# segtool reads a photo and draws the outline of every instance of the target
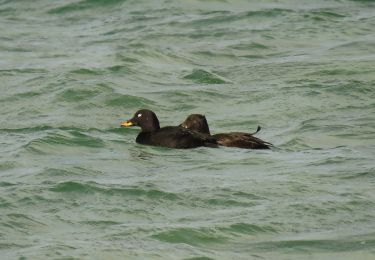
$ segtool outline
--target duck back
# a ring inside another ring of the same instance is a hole
[[[215,139],[211,137],[200,134],[181,127],[168,126],[159,129],[159,130],[151,132],[142,132],[137,136],[136,141],[137,143],[147,145],[160,146],[172,148],[186,149],[190,148],[194,148],[202,146],[213,147],[217,147],[217,143]]]

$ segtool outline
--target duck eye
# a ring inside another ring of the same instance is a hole
[[[141,117],[142,115],[140,112],[137,116],[137,117]]]

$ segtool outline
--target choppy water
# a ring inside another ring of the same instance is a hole
[[[375,248],[375,3],[371,1],[196,1],[124,1],[120,0],[14,1],[1,0],[0,9],[0,256],[5,259],[375,259]],[[139,129],[119,129],[119,122],[129,118],[138,108],[149,108],[157,113],[162,125],[177,125],[190,113],[204,113],[209,121],[212,132],[239,131],[253,132],[258,124],[264,128],[257,136],[276,145],[271,151],[242,150],[233,148],[178,150],[141,146],[134,142]]]

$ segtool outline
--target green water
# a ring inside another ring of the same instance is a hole
[[[303,259],[375,259],[375,3],[371,1],[290,1],[138,1],[124,0],[10,1],[0,0],[0,259]],[[139,129],[120,129],[120,122],[130,118],[139,107],[155,110],[162,125],[178,125],[191,113],[205,113],[213,133],[236,131],[253,132],[259,124],[263,128],[256,136],[276,145],[272,150],[262,151],[231,148],[178,150],[137,145],[135,141]]]

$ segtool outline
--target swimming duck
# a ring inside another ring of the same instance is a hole
[[[257,131],[253,133],[236,132],[222,133],[211,135],[207,121],[205,116],[200,114],[190,114],[186,119],[180,126],[212,137],[216,140],[219,145],[230,147],[234,147],[250,149],[269,149],[272,144],[255,137],[253,135],[260,131],[260,126],[258,126]]]
[[[172,126],[160,127],[159,121],[156,115],[153,111],[146,109],[142,109],[137,111],[131,119],[125,122],[121,123],[121,127],[139,126],[141,130],[136,139],[136,142],[140,144],[183,149],[201,147],[199,146],[218,147],[217,143],[215,139],[207,135],[184,128],[180,126]]]

